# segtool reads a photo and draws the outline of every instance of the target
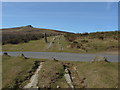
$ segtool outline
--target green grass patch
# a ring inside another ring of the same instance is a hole
[[[96,38],[92,39],[90,39],[87,37],[83,38],[79,38],[74,41],[74,42],[78,42],[76,43],[75,43],[67,41],[65,37],[61,35],[61,36],[58,36],[58,38],[55,39],[54,42],[48,50],[48,47],[50,43],[54,37],[55,36],[48,37],[48,43],[45,43],[44,39],[43,38],[39,40],[34,40],[30,41],[27,43],[13,44],[7,44],[3,45],[3,51],[26,51],[41,52],[64,52],[79,53],[100,53],[98,52],[104,53],[102,52],[117,51],[118,49],[118,40],[113,39],[111,40],[112,39],[107,39],[101,40]],[[63,50],[60,50],[59,47],[60,47],[58,43],[59,41],[62,46]],[[58,39],[59,37],[61,38],[59,39]]]
[[[82,87],[82,84],[78,83],[80,78],[81,81],[84,78],[86,78],[84,82],[84,83],[86,86],[86,88],[117,88],[118,86],[118,63],[110,62],[111,63],[101,62],[88,62],[70,61],[60,61],[35,59],[29,58],[31,59],[25,59],[21,57],[11,57],[3,55],[2,59],[3,77],[3,79],[2,77],[3,82],[2,84],[3,88],[19,88],[24,86],[28,83],[30,78],[33,74],[34,72],[33,68],[35,64],[34,64],[35,62],[33,61],[45,61],[39,73],[38,83],[38,87],[43,88],[55,88],[58,86],[62,88],[67,88],[69,87],[65,79],[64,74],[64,68],[63,64],[68,65],[68,67],[71,72],[71,76],[74,76],[75,79],[72,80],[74,80],[73,83],[75,87]],[[74,68],[75,66],[77,71],[74,71]]]
[[[9,44],[3,45],[3,51],[37,51],[35,52],[40,51],[46,51],[47,47],[48,47],[49,43],[52,39],[54,37],[48,37],[48,43],[45,43],[44,39],[43,38],[39,40],[34,40],[30,41],[27,43],[13,44]]]
[[[67,85],[63,76],[64,76],[64,68],[62,64],[61,63],[61,62],[54,61],[48,60],[50,61],[46,61],[43,65],[42,69],[39,73],[39,82],[38,86],[41,88],[48,88],[53,87],[51,88],[56,88],[58,84],[60,87],[63,87],[62,85],[64,84],[64,88],[68,87],[67,86]]]
[[[38,60],[36,59],[25,59],[21,57],[11,57],[3,55],[2,60],[3,60],[2,63],[2,71],[3,69],[2,76],[3,76],[2,79],[3,84],[2,82],[2,88],[20,88],[27,84],[31,75],[34,73],[35,69],[34,70],[35,66],[34,61]]]
[[[80,62],[82,63],[77,63],[75,64],[77,67],[78,72],[80,77],[85,77],[86,79],[87,88],[117,88],[118,86],[118,64],[116,63],[105,63],[101,62],[103,63],[97,62]]]

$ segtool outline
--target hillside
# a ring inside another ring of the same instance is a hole
[[[50,29],[36,28],[30,25],[26,26],[25,26],[13,28],[2,29],[2,38],[3,50],[6,51],[33,51],[56,52],[67,52],[84,53],[89,53],[106,52],[114,51],[117,52],[118,50],[118,44],[119,36],[118,38],[119,31],[110,31],[104,32],[82,33],[72,33],[55,30]],[[47,39],[48,42],[46,44],[44,37],[44,33],[46,33]],[[30,47],[31,46],[33,47]]]
[[[0,29],[2,32],[2,41],[3,39],[2,43],[4,44],[11,43],[12,44],[25,43],[31,40],[37,40],[43,38],[45,32],[47,35],[48,36],[63,35],[64,34],[69,32],[67,32],[61,31],[49,29],[40,28],[36,28],[30,25],[28,25],[26,26],[19,27],[11,28]]]
[[[47,37],[47,42],[48,40],[47,44],[44,39],[45,38],[43,38],[39,40],[32,40],[26,43],[14,44],[9,44],[3,45],[3,51],[25,51],[42,52],[64,52],[81,53],[97,53],[101,52],[99,53],[107,52],[111,53],[115,52],[117,55],[118,49],[118,37],[117,33],[119,32],[115,31],[113,32],[106,32],[108,33],[104,32],[105,33],[107,34],[99,34],[102,32],[96,33],[98,34],[97,36],[95,32],[94,34],[92,33],[87,35],[83,34],[68,34],[53,36]],[[101,36],[104,35],[103,37]]]
[[[68,33],[68,32],[56,30],[50,29],[40,28],[36,28],[31,25],[26,25],[28,26],[24,26],[12,28],[6,28],[0,29],[1,31],[2,29],[3,33],[7,33],[10,32],[8,33],[13,32],[11,33],[16,32],[25,32],[23,33],[28,32],[32,32],[41,33],[54,34],[58,34],[62,33],[60,34]]]

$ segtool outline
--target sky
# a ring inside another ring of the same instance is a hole
[[[119,2],[119,0],[0,0],[3,2]]]
[[[17,27],[22,26],[31,25],[34,27],[41,28],[45,28],[58,30],[71,32],[80,33],[87,32],[106,31],[111,31],[118,30],[118,3],[116,2],[3,2],[2,5],[2,27],[0,27],[1,28],[6,28]]]

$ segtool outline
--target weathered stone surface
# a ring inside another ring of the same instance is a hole
[[[101,56],[97,56],[92,60],[95,61],[102,61],[109,62],[106,57]]]
[[[5,52],[2,54],[7,56],[11,56],[7,54],[9,53]]]
[[[23,54],[19,55],[25,59],[29,59],[22,53]]]
[[[68,45],[67,48],[71,48],[71,45]]]
[[[50,58],[54,61],[59,61],[54,58],[54,57]]]
[[[61,87],[57,85],[57,88],[59,88]]]
[[[47,39],[47,35],[48,34],[44,33],[44,39],[46,43],[48,42]]]
[[[33,28],[33,26],[32,25],[28,25],[25,27],[29,27]]]
[[[36,88],[34,89],[38,90],[38,82],[39,72],[41,69],[43,65],[43,62],[42,62],[38,65],[40,66],[36,66],[38,67],[34,70],[36,70],[34,74],[31,76],[30,81],[27,85],[24,86],[24,89],[28,89],[28,88],[32,90],[35,90],[32,88]]]
[[[71,88],[74,90],[74,88],[73,83],[71,79],[72,79],[69,72],[70,72],[66,67],[65,72],[65,74],[64,74],[66,81],[70,87]]]

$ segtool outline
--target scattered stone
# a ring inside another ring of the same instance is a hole
[[[109,62],[106,57],[101,56],[97,56],[92,60],[95,61],[100,61]]]
[[[68,75],[69,74],[69,70],[67,69],[65,69],[65,71]]]
[[[75,72],[77,70],[75,66],[74,68]]]
[[[59,44],[59,50],[63,50],[62,44]]]
[[[29,59],[22,53],[23,54],[19,55],[25,59]]]
[[[53,58],[52,56],[52,60],[55,60],[54,56]]]
[[[68,45],[67,48],[70,48],[71,46],[72,45]]]
[[[58,42],[59,50],[63,50],[62,44],[60,42],[60,38],[58,38]]]
[[[44,84],[43,87],[44,88],[45,88]]]
[[[32,25],[28,25],[25,27],[29,27],[33,28],[33,26]]]
[[[110,42],[114,42],[114,40],[110,40]]]
[[[66,81],[70,87],[71,88],[74,90],[73,82],[72,81],[72,77],[70,75],[70,71],[66,68],[65,70],[65,74],[64,74]]]
[[[5,52],[2,54],[10,57],[10,54],[9,56],[7,52]]]
[[[32,90],[36,89],[37,90],[38,90],[38,82],[39,72],[41,69],[43,65],[43,63],[39,63],[39,65],[36,69],[35,73],[32,75],[28,84],[24,86],[24,89],[28,89],[28,88]]]
[[[57,88],[59,88],[61,87],[57,85]]]
[[[59,61],[57,60],[56,60],[53,56],[52,59],[54,61]]]
[[[72,80],[76,78],[74,77],[72,77]]]

